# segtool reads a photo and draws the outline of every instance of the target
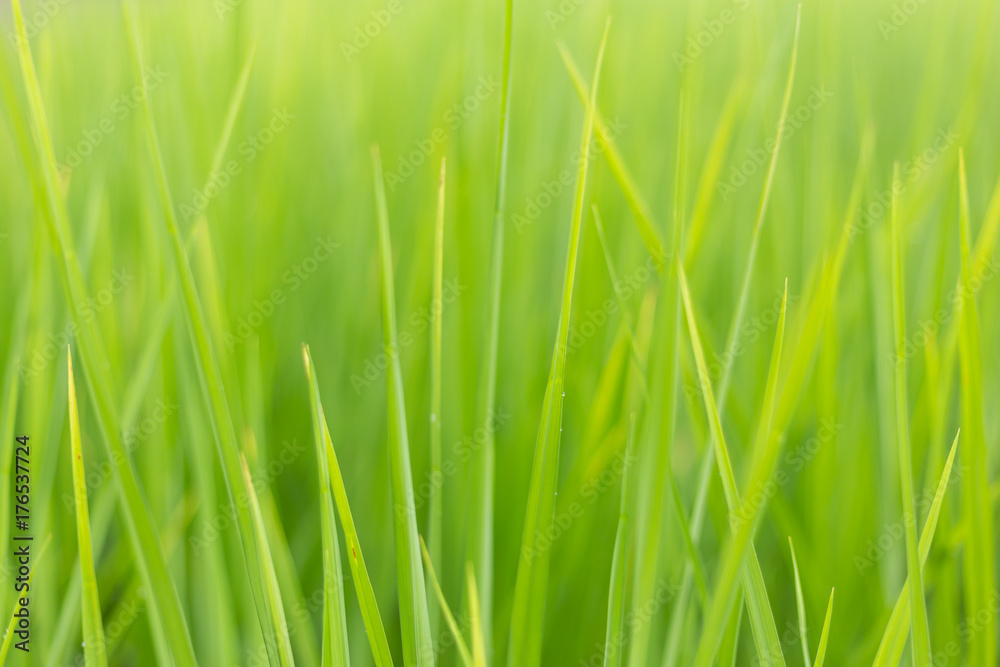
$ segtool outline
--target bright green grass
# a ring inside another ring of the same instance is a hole
[[[267,3],[256,0],[103,3],[14,0],[0,14],[0,596],[0,665],[71,665],[627,665],[960,665],[996,667],[1000,632],[996,522],[1000,436],[1000,95],[1000,16],[991,0],[916,3],[759,0],[635,1]],[[30,436],[31,654],[14,648],[22,595],[15,591],[16,436]]]

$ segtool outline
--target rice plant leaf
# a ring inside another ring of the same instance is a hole
[[[742,570],[744,593],[759,658],[764,665],[784,665],[783,654],[751,537],[759,518],[762,503],[742,503],[737,488],[699,336],[689,289],[683,268],[678,261],[678,273],[683,302],[706,410],[712,432],[712,438],[728,507],[733,537],[724,551],[715,588],[705,619],[694,664],[706,667],[712,663],[736,594],[736,576]],[[748,498],[757,498],[772,475],[781,444],[769,427],[758,429],[758,443],[753,448],[762,452],[752,469]],[[774,388],[777,373],[776,367],[781,354],[787,296],[787,283],[778,322],[761,419],[762,423],[770,424],[773,416]]]
[[[322,666],[329,667],[336,665],[348,666],[351,662],[349,654],[341,559],[333,506],[333,500],[328,474],[329,467],[326,452],[320,402],[314,392],[316,387],[308,346],[303,344],[302,349],[305,369],[311,393],[310,402],[317,459],[317,469],[320,492],[321,543],[323,552],[323,585]]]
[[[873,667],[898,667],[909,634],[910,618],[910,589],[907,581],[905,582],[894,607],[873,663]],[[929,555],[941,509],[948,486],[960,435],[960,430],[956,435],[950,450],[920,537],[919,551],[921,567],[925,564]]]
[[[825,661],[834,602],[834,589],[831,589],[831,594],[829,600],[824,622],[816,655],[815,662],[815,667],[823,667]]]
[[[905,308],[904,290],[903,241],[898,212],[898,194],[900,190],[899,164],[895,164],[893,174],[891,225],[892,260],[891,264],[892,284],[893,317],[895,337],[895,407],[897,427],[896,431],[903,511],[905,516],[916,517],[913,487],[913,470],[909,432],[907,393]],[[904,526],[908,582],[911,605],[912,654],[914,667],[930,664],[931,649],[922,575],[918,551],[915,521],[906,521]]]
[[[803,596],[798,566],[793,543],[791,536],[788,537],[793,567],[799,631],[804,663],[805,667],[811,667],[811,662],[809,654],[807,623]]]
[[[466,557],[473,562],[480,596],[480,616],[487,631],[486,642],[490,648],[493,640],[494,520],[495,451],[494,429],[489,428],[496,402],[497,373],[505,235],[504,224],[507,188],[509,121],[511,101],[513,22],[513,0],[506,0],[505,5],[500,104],[494,210],[489,265],[488,296],[479,383],[476,396],[475,423],[486,434],[482,445],[470,461],[470,487],[472,491],[466,516]]]
[[[15,628],[19,620],[19,613],[23,607],[22,601],[24,597],[19,596],[15,599],[10,621],[3,636],[3,641],[0,645],[0,667],[6,664],[6,660],[15,635]],[[34,559],[26,581],[26,590],[30,590],[31,583],[36,570],[44,555],[51,541],[51,533],[45,539],[37,555]]]
[[[398,594],[403,642],[404,665],[432,665],[434,658],[431,640],[429,616],[416,521],[416,514],[407,430],[402,376],[398,352],[392,260],[383,173],[378,149],[373,147],[373,155],[379,247],[381,309],[384,349],[388,350],[387,391],[389,456],[394,508],[393,514],[396,550]]]
[[[80,569],[82,578],[82,617],[84,653],[87,667],[107,666],[107,660],[100,601],[95,570],[87,497],[87,485],[82,454],[82,447],[76,391],[74,382],[72,356],[67,347],[68,391],[69,416],[71,451]]]
[[[444,157],[441,164],[434,232],[433,287],[430,309],[431,317],[431,381],[430,434],[431,480],[443,479],[442,468],[442,414],[441,403],[442,381],[442,331],[443,299],[443,246],[446,164]],[[428,534],[430,559],[436,569],[441,567],[442,520],[442,491],[436,482],[429,487],[429,505]],[[428,600],[432,637],[437,635],[440,613],[438,601],[435,597]]]
[[[625,612],[625,601],[628,567],[629,539],[630,489],[636,437],[636,416],[634,412],[631,416],[626,451],[625,465],[622,480],[619,519],[613,552],[604,658],[604,667],[620,667],[622,660]]]
[[[345,537],[346,548],[350,553],[348,560],[364,624],[375,663],[377,667],[388,667],[393,664],[383,624],[379,612],[375,595],[368,574],[338,461],[322,406],[318,385],[318,379],[313,361],[307,347],[304,352],[310,370],[307,375],[311,401],[322,425],[322,433],[325,446],[329,480]]]
[[[470,619],[473,650],[473,667],[487,667],[483,626],[479,613],[479,597],[475,577],[474,567],[471,561],[466,562],[466,579],[470,604]]]
[[[220,370],[192,270],[178,226],[161,151],[149,95],[143,95],[142,114],[153,165],[157,191],[162,208],[176,273],[180,278],[184,299],[186,317],[197,369],[230,502],[233,508],[251,590],[266,651],[271,665],[287,665],[289,656],[282,652],[282,635],[287,635],[287,627],[274,625],[283,614],[272,607],[272,598],[263,579],[265,571],[263,561],[270,561],[270,555],[259,553],[261,542],[255,538],[252,514],[242,500],[250,495],[241,468],[239,446]],[[124,9],[133,75],[140,83],[145,69],[138,27],[127,0]]]
[[[83,316],[83,305],[92,302],[74,252],[52,143],[38,79],[36,74],[19,0],[11,0],[21,72],[29,104],[31,126],[39,161],[45,200],[43,217],[46,221],[63,289],[77,333],[77,342],[85,377],[95,408],[96,417],[111,459],[124,462],[112,467],[133,555],[149,596],[149,603],[157,623],[161,624],[169,642],[174,661],[183,667],[194,666],[196,662],[190,637],[178,597],[168,570],[156,528],[138,483],[119,426],[113,389],[108,369],[110,364],[98,329],[92,320]]]
[[[538,667],[540,659],[550,553],[536,542],[538,535],[544,534],[553,521],[561,439],[564,376],[575,273],[590,151],[600,70],[610,24],[605,27],[595,67],[594,81],[582,131],[568,251],[558,329],[543,402],[535,451],[516,579],[507,659],[509,667]]]
[[[456,647],[463,664],[467,667],[473,667],[473,658],[471,653],[444,595],[437,577],[429,552],[422,537],[420,541],[422,554],[427,570],[428,577],[437,598],[442,615],[456,643]]]
[[[989,464],[983,409],[984,400],[982,370],[983,366],[980,350],[978,308],[974,296],[964,296],[973,292],[973,271],[978,268],[971,262],[968,189],[964,153],[959,151],[960,200],[960,232],[962,301],[960,305],[961,329],[959,348],[961,386],[961,416],[966,435],[962,456],[963,468],[969,472],[962,484],[962,512],[966,527],[963,572],[965,611],[967,619],[977,618],[982,610],[991,608],[995,587],[994,506],[991,499],[988,476]],[[995,664],[997,659],[997,640],[992,621],[989,630],[969,634],[968,638],[969,664],[983,666]]]

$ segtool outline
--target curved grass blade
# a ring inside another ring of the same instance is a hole
[[[805,667],[811,667],[811,662],[809,654],[807,623],[800,577],[792,538],[790,535],[788,539],[790,549],[793,567],[799,631],[804,663]]]
[[[903,240],[898,213],[898,193],[901,189],[898,163],[894,165],[891,216],[893,322],[895,335],[895,407],[897,427],[896,431],[903,511],[905,516],[916,517],[913,489],[913,472],[909,432],[907,394],[905,304],[904,293]],[[914,667],[930,664],[931,646],[924,595],[923,578],[919,558],[915,522],[906,521],[904,526],[909,593],[911,604],[912,654]]]
[[[23,606],[21,601],[25,598],[21,597],[16,598],[10,621],[6,629],[0,651],[0,667],[6,664],[6,659],[15,635],[15,628],[18,621],[18,614],[21,610]],[[25,591],[29,591],[33,577],[39,563],[44,555],[51,540],[51,534],[48,535],[43,543],[38,555],[35,559],[27,578]]]
[[[442,412],[441,408],[442,370],[443,261],[443,243],[446,167],[445,157],[441,163],[434,233],[433,285],[431,307],[431,395],[430,436],[431,480],[442,479]],[[442,517],[442,492],[436,483],[430,485],[428,533],[430,559],[436,569],[441,567]],[[440,614],[437,597],[427,600],[432,636],[437,636]]]
[[[430,582],[438,600],[441,612],[456,643],[456,648],[465,667],[473,667],[473,659],[460,629],[453,615],[441,588],[430,555],[422,537],[420,541],[422,554]]]
[[[825,660],[828,643],[830,626],[832,617],[834,598],[834,589],[831,589],[831,594],[829,600],[823,627],[820,638],[815,661],[815,667],[823,667]]]
[[[383,624],[379,613],[376,599],[368,574],[351,511],[339,465],[323,410],[319,391],[316,370],[307,346],[304,351],[309,371],[307,375],[310,387],[310,397],[321,424],[326,453],[325,461],[329,467],[328,474],[341,525],[344,531],[346,548],[350,550],[349,564],[364,624],[376,666],[387,667],[393,664]]]
[[[619,518],[612,559],[612,569],[610,585],[604,659],[604,667],[620,667],[622,660],[625,612],[625,600],[628,566],[630,486],[631,471],[634,455],[636,435],[636,414],[631,414],[622,482]]]
[[[717,460],[728,506],[733,537],[724,551],[716,585],[702,630],[694,665],[706,667],[712,663],[736,594],[736,576],[742,571],[744,592],[759,659],[765,665],[784,665],[783,654],[751,537],[760,517],[761,503],[743,504],[740,499],[726,445],[694,314],[690,293],[683,268],[678,261],[678,274],[686,317]],[[751,472],[748,498],[766,497],[760,493],[768,482],[775,466],[780,448],[780,440],[771,428],[774,406],[774,390],[783,340],[787,287],[787,281],[778,322],[761,419],[754,451],[761,452]]]
[[[475,423],[485,434],[484,442],[470,460],[472,493],[466,519],[466,557],[473,562],[480,594],[480,615],[487,632],[486,640],[489,647],[493,641],[493,584],[495,452],[495,433],[489,426],[495,410],[501,298],[504,252],[504,221],[507,186],[510,98],[512,75],[511,61],[513,22],[513,0],[506,0],[505,4],[501,91],[494,211],[489,269],[488,298],[482,363],[476,400]]]
[[[393,273],[387,209],[384,188],[384,179],[378,148],[372,148],[373,155],[379,247],[380,283],[383,341],[386,350],[390,350],[387,376],[388,436],[390,466],[393,496],[398,589],[404,660],[405,665],[432,665],[434,658],[431,640],[427,599],[420,554],[406,421],[404,393],[398,353]]]
[[[894,607],[873,663],[873,667],[898,667],[909,632],[910,618],[910,591],[908,582],[905,582]],[[960,430],[955,437],[922,531],[919,547],[921,568],[926,563],[949,481],[959,440]]]
[[[550,554],[536,542],[538,535],[544,534],[553,521],[562,427],[561,423],[564,387],[564,376],[575,273],[590,151],[600,70],[610,24],[605,27],[595,67],[594,83],[585,117],[581,140],[566,268],[558,329],[539,424],[515,586],[508,654],[509,667],[537,667],[540,658]]]
[[[181,667],[197,665],[185,619],[167,566],[158,534],[135,475],[119,426],[107,355],[98,329],[92,320],[83,316],[81,304],[92,303],[74,251],[51,138],[19,0],[11,0],[22,76],[28,98],[32,131],[40,159],[41,179],[45,196],[45,217],[63,289],[77,332],[77,343],[87,384],[94,404],[96,417],[111,459],[123,462],[112,467],[132,551],[146,590],[150,592],[149,603],[169,642],[173,659]]]
[[[470,560],[466,562],[466,577],[470,606],[470,618],[473,649],[473,667],[487,667],[483,627],[479,613],[479,596],[476,585],[474,567]]]
[[[995,587],[995,562],[993,505],[990,495],[988,474],[989,464],[986,435],[984,428],[982,362],[980,351],[978,308],[974,297],[965,297],[960,306],[961,330],[959,345],[962,423],[967,435],[962,457],[964,469],[969,471],[970,478],[962,483],[962,511],[966,527],[963,576],[966,619],[977,618],[981,610],[991,608]],[[960,148],[959,156],[960,188],[960,232],[962,295],[972,290],[974,267],[970,259],[969,205],[964,153]],[[985,666],[997,663],[997,637],[993,630],[996,622],[992,621],[987,631],[973,633],[968,637],[969,665]]]
[[[315,395],[311,395],[310,403],[317,460],[317,469],[320,492],[321,526],[321,541],[323,553],[323,571],[324,591],[322,637],[322,667],[337,665],[350,665],[340,550],[335,521],[332,495],[328,477],[328,467],[319,401]],[[316,383],[312,375],[311,360],[308,347],[303,343],[302,350],[305,369],[311,394],[315,391]]]
[[[87,667],[107,666],[107,660],[100,601],[94,564],[87,499],[87,486],[82,455],[82,446],[76,390],[74,382],[72,356],[67,347],[67,374],[71,452],[80,568],[82,580],[82,620],[84,653]]]

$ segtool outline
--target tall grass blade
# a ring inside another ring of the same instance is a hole
[[[788,537],[792,561],[794,577],[799,631],[804,663],[805,667],[811,667],[811,662],[809,654],[809,650],[807,624],[804,602],[798,566],[793,543],[791,536]]]
[[[507,659],[509,667],[537,667],[540,662],[550,553],[537,543],[537,537],[544,534],[553,520],[561,438],[565,367],[575,272],[586,187],[588,165],[600,71],[610,24],[605,27],[595,67],[594,81],[585,117],[581,139],[570,234],[558,329],[543,402],[535,451],[516,579]]]
[[[443,593],[434,568],[429,552],[423,539],[421,538],[421,549],[429,580],[437,598],[442,615],[456,643],[456,647],[463,664],[467,667],[473,667],[473,658],[466,642]]]
[[[442,333],[443,297],[443,245],[446,163],[442,157],[440,173],[434,235],[433,285],[430,309],[431,317],[431,382],[430,435],[431,480],[443,479],[442,468],[442,414],[441,403],[442,381]],[[442,492],[435,483],[430,485],[428,533],[430,559],[436,569],[441,568],[442,518]],[[437,635],[440,614],[437,597],[428,599],[428,606],[432,637]]]
[[[825,661],[829,637],[829,633],[832,616],[834,600],[834,589],[831,589],[831,594],[829,600],[815,660],[815,667],[823,667]]]
[[[470,560],[466,562],[466,578],[470,607],[470,619],[473,650],[473,667],[487,667],[484,633],[482,622],[478,612],[479,606],[479,596],[475,580],[474,567]]]
[[[610,585],[604,659],[604,667],[620,667],[622,661],[625,612],[625,598],[628,568],[629,538],[630,490],[631,470],[634,459],[636,432],[636,416],[634,412],[631,416],[626,451],[625,466],[622,479],[619,519],[612,559],[612,571]]]
[[[82,617],[84,653],[87,667],[107,666],[107,661],[100,601],[95,570],[87,496],[87,485],[82,454],[82,446],[77,399],[73,371],[72,356],[67,348],[68,390],[69,416],[71,451],[80,568],[82,580]]]

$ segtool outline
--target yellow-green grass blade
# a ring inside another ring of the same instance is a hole
[[[799,571],[792,538],[790,535],[788,539],[793,566],[799,634],[803,655],[803,659],[805,667],[811,667],[811,662],[809,652],[807,624],[804,602]]]
[[[625,464],[622,479],[619,519],[613,551],[604,656],[604,667],[620,667],[622,660],[625,612],[625,604],[628,566],[629,542],[630,486],[634,457],[636,434],[636,415],[632,412],[627,442]]]
[[[431,401],[429,425],[430,435],[431,479],[436,481],[430,485],[428,533],[430,559],[436,569],[441,567],[442,519],[442,492],[436,480],[443,479],[442,466],[442,414],[441,403],[442,381],[442,331],[443,299],[443,247],[446,165],[446,159],[442,158],[440,172],[434,232],[434,247],[432,299],[430,307],[431,319]],[[437,597],[428,599],[428,606],[432,636],[437,636],[440,613]]]
[[[389,461],[392,486],[394,530],[396,547],[397,581],[404,660],[405,665],[432,665],[434,658],[431,640],[426,591],[420,555],[405,408],[402,375],[398,353],[393,271],[387,207],[384,189],[384,178],[378,149],[373,147],[379,254],[381,307],[384,350],[388,350],[387,391]]]
[[[39,157],[39,166],[45,198],[45,217],[63,289],[77,332],[77,343],[87,384],[94,404],[96,417],[111,459],[122,462],[113,468],[127,530],[136,564],[150,597],[149,603],[169,642],[173,659],[179,666],[188,667],[196,664],[190,637],[177,594],[168,571],[156,528],[139,486],[121,433],[115,407],[116,403],[108,369],[110,365],[96,324],[82,313],[82,305],[91,301],[71,243],[67,214],[40,88],[31,54],[19,0],[11,0],[21,70],[29,104],[31,127]]]
[[[730,608],[736,596],[736,577],[742,571],[745,598],[759,658],[766,664],[783,665],[784,661],[781,647],[756,554],[750,539],[759,519],[762,502],[743,505],[740,499],[727,449],[706,363],[699,336],[689,289],[683,268],[678,261],[678,273],[682,297],[704,401],[729,512],[733,537],[725,549],[716,584],[706,616],[694,664],[708,667],[714,659]],[[760,492],[768,482],[775,466],[780,448],[780,439],[772,432],[765,436],[766,443],[755,447],[764,451],[752,469],[748,498],[764,497]],[[787,293],[787,282],[778,323],[761,420],[769,423],[773,414],[773,401],[776,367],[781,355]]]
[[[2,644],[0,644],[0,667],[6,664],[6,660],[11,646],[15,637],[15,628],[19,621],[19,613],[24,606],[23,602],[29,599],[23,596],[17,596],[14,601],[14,604],[10,620],[5,632]],[[25,592],[31,592],[31,585],[35,572],[51,541],[51,533],[45,539],[37,555],[34,559],[26,581]]]
[[[340,550],[336,527],[331,489],[328,479],[329,466],[327,462],[320,403],[318,399],[308,346],[303,343],[302,350],[305,370],[310,390],[314,395],[310,396],[314,440],[317,458],[317,469],[320,492],[321,545],[323,556],[323,585],[322,666],[350,665]]]
[[[825,661],[828,644],[830,627],[832,616],[834,601],[834,594],[835,590],[831,588],[831,592],[826,613],[814,664],[817,667],[823,667]]]
[[[901,231],[898,210],[898,194],[901,188],[898,162],[893,171],[891,227],[892,259],[891,263],[893,314],[895,338],[895,357],[894,361],[896,430],[903,512],[905,516],[916,517],[913,489],[913,474],[907,396],[905,304],[904,289],[903,244],[905,237]],[[930,664],[931,647],[924,593],[923,578],[919,558],[915,522],[907,521],[904,526],[909,595],[911,603],[912,656],[914,667]]]
[[[484,633],[482,622],[479,612],[479,596],[477,588],[474,567],[471,561],[466,562],[466,578],[470,607],[470,633],[472,637],[473,651],[473,667],[487,667]]]
[[[475,424],[485,432],[484,442],[470,460],[470,489],[469,508],[465,515],[466,558],[474,564],[480,598],[480,615],[487,632],[486,640],[489,647],[493,646],[493,624],[495,439],[494,429],[490,425],[496,402],[500,315],[504,254],[504,222],[507,193],[507,181],[512,69],[513,0],[506,0],[505,5],[500,104],[494,210],[492,224],[488,287],[482,359],[476,397]]]
[[[82,580],[82,594],[81,598],[84,653],[87,667],[107,666],[107,659],[99,594],[95,570],[87,496],[87,486],[83,460],[78,408],[71,353],[67,347],[67,370],[70,440],[80,568]]]
[[[730,616],[727,622],[725,632],[721,640],[718,655],[718,664],[722,667],[735,667],[739,651],[739,638],[742,625],[743,609],[743,594],[742,589],[738,589],[735,601],[730,612]]]
[[[554,519],[555,494],[558,474],[565,367],[575,273],[586,188],[589,159],[600,70],[610,24],[605,27],[595,67],[594,81],[582,131],[568,251],[559,322],[540,419],[515,585],[508,653],[507,658],[509,667],[538,667],[540,660],[550,553],[536,542],[538,535],[545,534]]]
[[[272,665],[287,665],[287,656],[283,655],[281,635],[287,633],[287,628],[276,625],[278,610],[272,608],[270,595],[262,578],[265,571],[261,560],[270,560],[269,554],[259,553],[260,542],[254,538],[253,518],[243,499],[249,495],[241,468],[239,446],[220,371],[191,267],[178,226],[161,151],[149,95],[144,95],[142,103],[144,125],[152,159],[157,191],[162,208],[176,273],[180,276],[187,322],[203,397],[206,404],[229,498],[234,511],[248,577],[267,654]],[[127,2],[124,6],[133,75],[140,82],[145,69],[138,27]]]
[[[873,663],[873,667],[898,667],[910,630],[910,589],[907,581],[900,592],[892,612]],[[948,485],[958,445],[960,432],[957,432],[948,456],[921,534],[919,549],[921,567],[926,564]]]
[[[612,135],[599,111],[594,110],[594,132],[606,163],[626,199],[627,204],[634,218],[641,238],[657,269],[661,270],[665,268],[667,256],[665,246],[657,225],[647,204],[626,166]],[[562,42],[558,42],[558,47],[566,68],[582,104],[587,105],[588,95],[588,87],[585,79],[569,51]]]
[[[429,552],[423,539],[420,539],[421,549],[429,580],[437,598],[442,615],[455,641],[458,653],[465,667],[473,667],[473,657],[443,593],[434,568]]]
[[[974,298],[966,298],[961,304],[961,331],[959,342],[961,389],[961,422],[966,434],[962,457],[963,468],[968,474],[962,482],[962,511],[966,530],[963,567],[963,580],[966,618],[973,619],[984,609],[989,608],[995,589],[995,560],[993,512],[988,479],[989,461],[984,424],[982,362],[980,352],[978,307]],[[959,149],[961,278],[967,292],[972,284],[974,267],[970,257],[969,206],[964,153]],[[997,663],[995,620],[986,631],[969,634],[968,643],[970,665],[985,667]]]
[[[305,353],[310,371],[308,375],[310,399],[314,404],[322,426],[329,480],[345,537],[346,548],[349,552],[348,561],[366,632],[376,666],[385,667],[393,664],[385,632],[357,534],[340,468],[322,406],[315,367],[307,346]]]

